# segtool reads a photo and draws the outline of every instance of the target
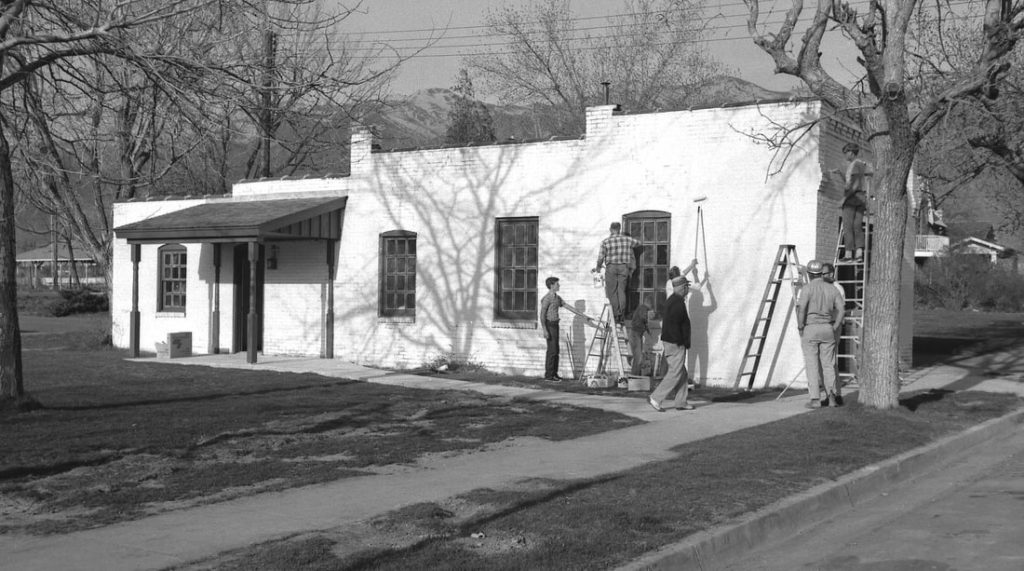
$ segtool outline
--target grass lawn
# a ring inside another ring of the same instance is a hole
[[[610,569],[655,549],[764,506],[788,496],[1011,411],[1023,404],[1017,397],[984,393],[932,391],[907,394],[898,410],[886,412],[865,408],[854,402],[840,409],[824,410],[680,446],[679,458],[596,479],[526,481],[511,489],[482,489],[441,502],[411,505],[362,524],[270,542],[218,557],[187,568],[229,571],[302,568],[310,570],[419,569]],[[918,313],[915,359],[929,365],[955,354],[1021,342],[1024,337],[1024,314],[974,314],[963,316],[931,311]],[[469,368],[444,374],[483,382],[549,386],[538,379],[474,373]],[[702,388],[708,400],[729,400],[734,393],[726,389]],[[572,382],[562,389],[615,394],[617,390],[592,391]]]
[[[915,312],[914,365],[918,367],[933,364],[963,352],[993,350],[1018,344],[1024,339],[1024,313],[992,313],[969,311],[958,312],[940,309],[933,310],[920,310]]]
[[[425,391],[299,374],[171,366],[123,361],[123,353],[102,345],[110,327],[104,315],[68,321],[26,320],[23,340],[26,387],[45,407],[28,413],[0,412],[0,533],[59,533],[261,492],[360,475],[385,473],[433,454],[470,453],[514,437],[569,439],[636,424],[637,420],[609,413],[451,391]],[[805,414],[760,427],[679,446],[679,458],[596,479],[525,481],[510,489],[483,489],[442,502],[409,506],[363,524],[259,545],[197,565],[200,569],[544,569],[607,568],[792,494],[1019,407],[1018,398],[977,392],[908,394],[902,409],[882,413],[856,405]],[[989,346],[1019,341],[1024,323],[1022,314],[943,315],[919,312],[916,353],[939,360],[988,340]],[[645,393],[586,389],[577,383],[547,384],[538,379],[509,377],[469,368],[444,374],[478,381],[640,397]],[[738,399],[731,389],[700,388],[694,396],[717,402]],[[773,390],[751,395],[747,403],[775,397]]]
[[[819,411],[677,447],[679,457],[596,479],[527,481],[512,489],[482,489],[441,502],[412,505],[362,524],[270,542],[186,568],[225,571],[292,569],[321,570],[389,570],[432,569],[545,570],[614,568],[652,550],[840,476],[1020,407],[1019,399],[1010,395],[935,392],[908,395],[899,411],[882,412],[851,404],[842,408]]]
[[[211,501],[354,476],[385,472],[433,454],[467,453],[519,436],[564,440],[635,424],[639,420],[612,413],[455,391],[415,390],[305,374],[173,366],[125,361],[123,353],[101,345],[109,330],[109,319],[103,315],[45,320],[26,318],[23,353],[26,388],[44,407],[30,412],[0,411],[0,532],[54,533],[101,525]]]

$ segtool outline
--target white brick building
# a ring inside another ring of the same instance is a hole
[[[589,275],[610,222],[623,221],[651,250],[638,273],[645,293],[661,291],[669,265],[685,266],[695,256],[710,274],[710,291],[697,292],[689,302],[694,323],[691,373],[710,384],[733,384],[779,244],[795,244],[801,260],[833,258],[841,190],[826,174],[842,164],[842,144],[860,138],[855,128],[832,119],[821,120],[797,141],[777,174],[780,156],[751,135],[774,134],[777,125],[797,126],[822,117],[820,102],[806,101],[635,115],[614,114],[611,105],[588,109],[586,134],[582,139],[406,151],[372,152],[369,131],[354,132],[350,176],[237,183],[230,197],[115,204],[113,335],[116,346],[147,350],[171,332],[191,331],[197,353],[247,350],[247,298],[251,285],[247,252],[257,259],[255,279],[259,313],[252,338],[264,353],[315,355],[386,367],[414,367],[445,351],[468,357],[495,370],[539,375],[543,369],[544,341],[536,315],[546,276],[560,276],[564,299],[586,313],[597,316],[605,301]],[[785,383],[804,375],[794,326],[776,318],[756,385]],[[563,311],[562,330],[571,334],[577,366],[594,331]],[[705,236],[697,248],[696,199],[703,196]],[[909,297],[901,344],[910,359]],[[562,376],[571,376],[563,338]],[[138,313],[133,340],[133,285]],[[780,308],[790,303],[785,289]]]

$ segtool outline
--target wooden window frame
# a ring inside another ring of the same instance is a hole
[[[666,297],[665,290],[668,269],[672,266],[671,248],[672,238],[672,217],[670,212],[654,210],[645,210],[624,214],[622,221],[623,231],[632,233],[631,223],[647,221],[655,222],[653,241],[648,240],[641,229],[639,236],[631,236],[640,241],[645,247],[636,251],[636,273],[630,278],[627,302],[627,310],[631,313],[639,304],[645,293],[654,296],[654,311],[661,317]],[[656,222],[665,221],[667,227],[664,236],[658,236]],[[645,272],[649,269],[652,274],[652,287],[644,287]],[[659,245],[663,247],[662,252],[658,250]],[[659,258],[664,261],[658,264]]]
[[[380,251],[378,316],[387,318],[398,317],[415,318],[416,308],[416,273],[417,267],[416,260],[418,248],[416,232],[395,230],[382,233],[379,241]],[[389,295],[401,295],[405,301],[400,308],[397,303],[388,303]],[[396,244],[393,253],[388,251],[388,244]],[[405,245],[399,248],[399,244]],[[410,307],[410,295],[412,303]]]
[[[494,298],[494,320],[511,321],[528,321],[537,324],[539,301],[538,283],[539,259],[539,217],[510,217],[495,219]],[[518,231],[519,227],[524,228],[521,236]],[[517,282],[517,276],[522,278]]]
[[[180,244],[165,244],[158,249],[158,293],[157,298],[158,312],[167,313],[185,313],[187,305],[188,253],[186,247]],[[176,291],[172,286],[176,283],[180,284],[180,290]],[[176,297],[180,297],[180,305],[173,302]],[[184,257],[175,260],[175,255]]]

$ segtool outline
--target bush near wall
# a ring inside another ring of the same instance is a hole
[[[74,314],[104,312],[109,311],[109,301],[106,293],[98,292],[84,288],[76,290],[60,290],[59,294],[61,299],[52,303],[50,307],[50,313],[56,317],[61,317]]]
[[[971,309],[985,311],[1014,312],[1024,311],[1024,277],[1005,268],[992,264],[986,257],[967,254],[953,254],[931,259],[922,267],[918,268],[915,277],[915,306],[919,308],[940,308],[952,310]]]

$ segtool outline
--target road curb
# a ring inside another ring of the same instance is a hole
[[[747,551],[765,543],[790,537],[803,528],[878,496],[886,487],[913,479],[933,468],[941,462],[987,440],[1008,434],[1024,421],[1024,408],[928,444],[880,463],[864,467],[833,482],[817,486],[806,491],[783,499],[748,515],[736,522],[694,534],[680,542],[650,553],[622,567],[617,571],[657,570],[662,569],[707,571],[725,563],[730,556]]]

